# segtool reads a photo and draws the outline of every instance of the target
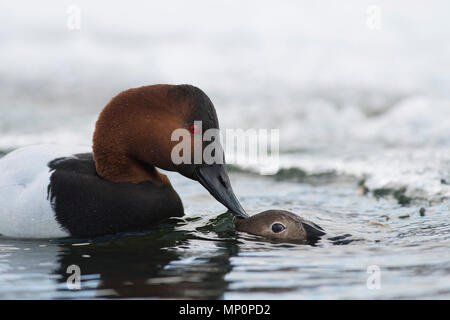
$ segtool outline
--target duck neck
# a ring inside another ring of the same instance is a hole
[[[121,182],[138,183],[147,181],[162,185],[170,185],[170,181],[168,180],[167,176],[159,172],[155,166],[139,160],[138,158],[133,156],[133,151],[129,149],[127,141],[128,139],[126,132],[126,124],[119,122],[120,117],[110,113],[109,109],[105,108],[100,115],[97,121],[93,139],[93,155],[98,175],[107,180],[114,182]]]
[[[107,149],[100,147],[93,148],[95,154],[93,154],[97,172],[103,179],[115,182],[122,182],[139,183],[147,181],[162,185],[164,184],[169,185],[170,183],[167,177],[158,171],[156,167],[144,163],[131,157],[125,153],[116,151],[112,149]]]

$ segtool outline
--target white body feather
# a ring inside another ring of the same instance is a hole
[[[70,236],[68,232],[63,229],[56,220],[54,211],[48,198],[48,189],[51,174],[48,163],[57,158],[66,157],[79,153],[91,152],[90,147],[72,147],[53,145],[37,145],[19,149],[12,152],[0,159],[0,234],[7,237],[24,238],[53,238]]]

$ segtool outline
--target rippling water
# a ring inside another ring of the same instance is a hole
[[[249,174],[232,174],[232,181],[245,206],[252,214],[272,207],[291,210],[321,225],[328,232],[325,237],[313,245],[278,243],[235,231],[229,213],[223,214],[217,204],[199,187],[174,175],[172,179],[186,206],[186,218],[173,219],[143,234],[125,234],[95,239],[70,239],[33,241],[0,239],[0,298],[88,298],[115,297],[257,299],[338,298],[450,298],[450,224],[448,220],[449,202],[429,207],[421,216],[419,206],[401,207],[396,200],[357,195],[357,184],[348,180],[316,185],[279,181],[272,178],[256,177]],[[75,264],[81,268],[81,290],[70,290],[66,282],[70,274],[67,268]],[[368,267],[376,265],[380,270],[380,289],[368,289]],[[376,225],[370,221],[378,221],[384,225]]]
[[[274,176],[260,176],[256,165],[233,165],[231,179],[236,193],[250,214],[273,208],[290,210],[321,225],[328,233],[318,243],[307,245],[276,243],[235,231],[228,214],[201,186],[173,173],[169,175],[186,208],[185,218],[171,220],[143,234],[126,234],[94,239],[57,239],[35,241],[0,238],[0,298],[85,298],[106,297],[270,299],[319,298],[450,298],[450,89],[449,4],[445,1],[429,1],[425,7],[420,1],[378,1],[382,11],[382,28],[376,32],[365,27],[366,5],[354,0],[342,5],[327,0],[316,4],[289,0],[274,7],[270,1],[250,1],[245,5],[222,1],[192,4],[173,0],[170,6],[129,1],[121,6],[99,1],[78,1],[82,14],[81,30],[69,31],[66,27],[66,5],[50,1],[25,6],[11,2],[1,4],[0,57],[0,157],[12,149],[36,143],[89,144],[97,114],[113,95],[124,89],[150,83],[191,83],[205,90],[217,108],[221,128],[280,128],[280,170]],[[82,276],[81,290],[70,290],[67,285],[69,265],[79,265]],[[373,289],[370,281],[373,268],[380,271],[380,289]]]

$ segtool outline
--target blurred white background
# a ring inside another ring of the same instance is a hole
[[[301,155],[293,160],[286,156],[283,160],[284,166],[298,166],[310,170],[336,170],[358,175],[379,176],[377,184],[392,183],[392,173],[385,172],[387,167],[401,174],[402,180],[410,173],[412,181],[421,180],[414,174],[424,171],[432,163],[434,189],[443,187],[435,180],[449,173],[450,117],[450,1],[279,1],[127,1],[119,4],[108,1],[1,1],[0,9],[0,150],[7,150],[29,144],[45,142],[89,144],[97,114],[111,97],[126,88],[157,83],[190,83],[203,89],[216,105],[222,128],[280,128],[281,151],[320,150],[320,156]],[[68,28],[72,14],[71,7],[80,9],[80,28]],[[380,15],[374,16],[374,5]]]

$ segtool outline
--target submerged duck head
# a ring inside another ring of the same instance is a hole
[[[203,91],[191,85],[153,85],[125,90],[112,99],[102,111],[96,124],[93,142],[93,150],[97,173],[105,179],[115,182],[127,182],[138,183],[148,181],[161,184],[171,184],[166,176],[160,173],[156,168],[178,172],[186,177],[200,182],[214,197],[231,211],[235,216],[248,217],[234,194],[225,166],[223,150],[217,135],[219,124],[213,103]]]
[[[262,236],[273,239],[292,242],[310,240],[316,240],[321,236],[325,234],[324,230],[319,226],[307,220],[302,218],[291,212],[282,210],[268,210],[254,215],[247,219],[235,218],[235,226],[238,231],[246,232],[250,234]]]

